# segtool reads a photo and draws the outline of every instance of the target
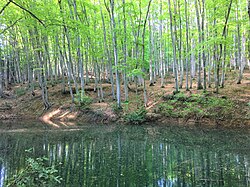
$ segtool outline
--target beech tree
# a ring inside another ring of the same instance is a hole
[[[109,13],[111,23],[111,27],[112,39],[113,44],[114,62],[115,67],[116,83],[116,96],[118,108],[121,108],[121,96],[120,81],[120,77],[118,69],[118,50],[117,41],[116,28],[116,24],[114,12],[115,7],[114,2],[114,0],[110,0],[108,5],[105,3],[106,8]]]
[[[166,78],[174,77],[175,85],[174,92],[178,93],[182,89],[185,80],[185,89],[207,89],[211,87],[218,93],[220,87],[226,86],[225,78],[229,71],[238,71],[238,79],[234,82],[241,83],[244,70],[249,64],[249,43],[250,1],[214,0],[141,0],[137,1],[127,0],[116,1],[110,0],[83,1],[79,0],[56,1],[42,0],[1,0],[0,5],[0,58],[0,96],[4,96],[5,90],[10,83],[15,84],[27,83],[27,90],[34,94],[38,84],[41,91],[44,106],[46,110],[51,106],[47,89],[49,85],[61,84],[62,93],[70,93],[72,103],[84,101],[86,85],[92,86],[97,95],[99,103],[104,101],[106,96],[103,87],[104,82],[110,83],[112,99],[116,100],[117,106],[122,108],[122,101],[129,101],[130,84],[134,84],[137,95],[139,86],[143,86],[143,97],[145,107],[148,102],[147,84],[152,86],[159,83],[163,90],[167,83]]]
[[[172,1],[168,0],[169,10],[170,20],[170,24],[171,36],[172,40],[173,54],[173,65],[175,80],[175,90],[177,94],[179,91],[178,79],[177,64],[176,49],[176,37],[174,33],[175,32],[173,28],[173,18],[172,11],[171,2]]]

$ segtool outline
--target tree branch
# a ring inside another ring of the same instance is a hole
[[[7,27],[2,31],[1,30],[0,35],[2,34],[7,30],[12,27],[19,21],[24,18],[20,18],[18,19],[12,24]]]
[[[111,20],[111,14],[110,9],[106,1],[107,0],[104,0],[104,4],[106,8],[106,9],[108,12],[110,18]]]
[[[3,5],[5,6],[1,9],[0,14],[2,14],[2,13],[7,6],[12,2],[10,1],[5,4],[7,5]]]
[[[228,22],[231,9],[232,4],[232,0],[231,0],[229,5],[227,14],[224,26],[223,30],[222,37],[224,37],[226,33],[226,30]]]
[[[222,37],[226,37],[226,31],[228,22],[231,9],[232,4],[232,0],[231,0],[228,8],[228,12],[227,13],[225,22],[223,30]],[[220,44],[220,53],[219,60],[218,63],[220,61],[222,54],[222,41]]]
[[[27,12],[40,23],[45,27],[46,27],[44,23],[43,24],[42,20],[37,17],[37,16],[27,9],[18,4],[12,0],[10,0],[8,1],[12,3],[23,10]]]
[[[248,10],[249,20],[250,22],[250,0],[248,0]]]

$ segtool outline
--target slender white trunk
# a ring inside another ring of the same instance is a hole
[[[112,63],[109,47],[107,44],[107,40],[106,27],[103,14],[102,11],[101,5],[100,7],[101,16],[102,20],[103,34],[103,46],[105,50],[105,55],[106,53],[108,62],[107,64],[107,68],[109,71],[109,78],[111,85],[111,90],[113,99],[115,100],[116,96],[115,97],[114,85],[113,72],[112,67]]]
[[[126,70],[127,66],[127,31],[126,16],[126,12],[125,5],[126,7],[125,0],[123,0],[123,23],[124,29],[123,27],[124,31],[124,38],[123,42],[124,42],[123,46],[124,58],[124,63],[123,61],[124,69],[123,73],[124,85],[125,101],[128,101],[128,91],[127,74]]]
[[[162,39],[159,42],[159,54],[160,68],[161,84],[161,88],[164,88],[164,73],[163,58],[163,43]],[[159,38],[162,38],[163,24],[163,20],[161,18],[159,26]],[[162,15],[162,0],[160,2],[160,15]]]
[[[116,69],[115,68],[116,84],[116,94],[117,104],[118,108],[121,108],[121,97],[120,80],[120,75],[118,69],[118,51],[117,46],[116,29],[116,25],[114,11],[114,0],[110,0],[110,11],[108,7],[107,8],[110,14],[111,27],[112,37],[113,48],[114,56],[114,62]]]
[[[178,69],[177,65],[176,52],[176,42],[175,35],[173,29],[173,22],[172,13],[170,0],[168,0],[169,11],[170,19],[170,24],[171,36],[172,40],[173,52],[173,62],[175,81],[175,92],[177,93],[179,92],[178,77]]]
[[[186,27],[186,91],[190,90],[189,89],[188,80],[188,69],[189,71],[188,66],[188,64],[190,57],[191,56],[187,54],[190,52],[189,48],[190,50],[189,43],[189,30],[188,21],[187,6],[187,0],[185,0],[185,11]]]

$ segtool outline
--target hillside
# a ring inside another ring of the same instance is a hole
[[[159,81],[153,86],[149,86],[147,81],[148,105],[141,121],[135,122],[135,124],[148,123],[146,122],[171,124],[190,125],[198,124],[203,126],[242,127],[249,127],[250,123],[250,71],[244,73],[242,84],[236,84],[237,77],[232,72],[226,79],[225,88],[221,88],[218,95],[213,92],[215,88],[208,88],[207,92],[203,94],[203,90],[197,90],[195,81],[193,88],[189,91],[185,91],[185,88],[181,89],[181,93],[173,96],[174,84],[173,77],[166,77],[167,82],[165,87],[161,88]],[[139,116],[138,111],[143,110],[143,95],[142,88],[138,87],[138,94],[137,96],[132,82],[129,91],[129,102],[122,102],[123,110],[117,110],[116,105],[112,98],[111,91],[111,85],[107,83],[103,84],[104,96],[104,102],[99,102],[97,94],[93,88],[95,83],[89,83],[85,88],[85,94],[92,99],[91,103],[81,107],[76,103],[72,105],[69,92],[62,94],[60,84],[48,84],[49,100],[53,106],[48,110],[44,110],[41,98],[41,92],[39,88],[36,89],[34,94],[27,90],[25,84],[19,85],[10,85],[9,89],[3,93],[5,97],[0,99],[0,117],[1,121],[17,121],[36,120],[38,119],[55,127],[65,127],[79,123],[109,123],[113,122],[122,123],[134,123],[130,118],[135,118]]]

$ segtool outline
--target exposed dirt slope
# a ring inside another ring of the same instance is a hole
[[[52,106],[48,111],[44,111],[41,96],[40,89],[35,89],[35,95],[32,95],[30,91],[26,91],[26,85],[10,85],[7,91],[4,92],[4,98],[0,98],[0,117],[1,121],[5,120],[9,121],[16,120],[30,120],[39,119],[53,126],[58,127],[72,124],[77,121],[94,123],[123,122],[121,117],[125,113],[129,113],[142,105],[143,97],[142,88],[139,87],[137,96],[133,84],[129,85],[129,103],[123,103],[123,112],[118,115],[115,111],[115,102],[112,97],[111,90],[111,85],[107,83],[103,84],[104,96],[105,101],[100,103],[98,101],[97,93],[93,91],[94,84],[92,83],[86,86],[86,95],[93,98],[93,103],[86,109],[79,109],[76,105],[72,105],[69,93],[65,94],[61,94],[61,88],[60,84],[48,85],[49,97]],[[250,126],[250,74],[249,70],[246,70],[242,83],[243,84],[236,84],[237,77],[237,73],[232,72],[226,81],[225,88],[221,88],[218,97],[225,97],[231,100],[235,103],[234,108],[234,114],[233,119],[229,119],[221,122],[222,125],[243,126]],[[203,118],[198,120],[191,117],[188,120],[179,118],[169,117],[165,117],[158,114],[157,110],[160,104],[164,102],[163,97],[164,96],[172,94],[174,89],[174,81],[173,77],[167,77],[165,87],[161,89],[159,81],[153,86],[147,86],[148,102],[148,107],[145,109],[148,111],[147,118],[149,120],[165,123],[169,122],[174,123],[196,124],[198,122],[204,122],[205,125],[216,125],[216,119]],[[196,82],[193,82],[193,88],[189,91],[185,91],[185,87],[180,91],[188,96],[192,94],[202,94],[203,90],[196,90]],[[217,95],[213,93],[214,88],[208,88],[208,95],[217,96]],[[124,95],[122,95],[122,100],[124,100]]]

